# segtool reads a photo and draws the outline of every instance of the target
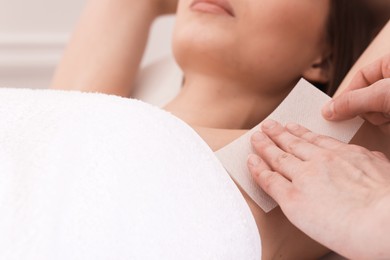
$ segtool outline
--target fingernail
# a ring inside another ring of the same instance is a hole
[[[286,126],[287,129],[293,131],[295,131],[299,129],[301,127],[297,124],[293,123],[288,123]]]
[[[258,156],[254,154],[250,154],[248,157],[248,165],[252,167],[256,167],[256,166],[260,165],[261,161],[261,160]]]
[[[334,113],[334,101],[332,100],[333,101],[329,101],[325,106],[323,110],[323,114],[326,118],[331,119],[333,117]]]
[[[265,139],[265,135],[262,133],[258,131],[254,133],[252,137],[252,140],[256,142],[259,142],[264,140]]]
[[[265,120],[262,125],[263,128],[267,129],[271,129],[275,127],[276,127],[277,123],[275,122],[277,121],[271,120],[267,119],[269,120]]]

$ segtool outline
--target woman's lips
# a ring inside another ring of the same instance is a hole
[[[195,11],[211,13],[216,14],[223,14],[228,15],[234,17],[235,15],[230,3],[225,0],[195,0],[191,5],[191,9]]]

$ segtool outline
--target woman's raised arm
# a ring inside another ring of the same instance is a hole
[[[51,89],[77,90],[91,92],[99,92],[124,96],[130,96],[132,85],[145,49],[150,27],[154,19],[160,15],[175,12],[177,0],[89,0],[58,67],[55,74],[51,85]]]

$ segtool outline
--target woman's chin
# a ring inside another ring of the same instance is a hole
[[[198,67],[201,67],[205,69],[211,66],[215,66],[220,67],[225,66],[229,66],[228,60],[231,60],[231,56],[235,53],[227,50],[231,50],[231,47],[227,45],[227,41],[222,41],[210,35],[210,37],[206,37],[206,35],[202,35],[202,37],[195,37],[181,34],[177,35],[175,34],[173,41],[173,52],[176,60],[180,66],[185,64]]]
[[[219,52],[224,55],[228,50],[232,50],[237,40],[233,32],[234,28],[218,23],[209,23],[205,21],[198,19],[189,19],[187,22],[177,23],[174,31],[173,38],[173,44],[174,48],[183,48],[190,52],[194,49],[203,52]]]

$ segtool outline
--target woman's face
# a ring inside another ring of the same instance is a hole
[[[179,5],[173,43],[175,57],[187,76],[198,74],[224,78],[242,84],[252,85],[254,87],[261,85],[267,92],[280,91],[279,87],[289,87],[319,60],[326,52],[326,30],[330,4],[329,0],[180,0]]]

